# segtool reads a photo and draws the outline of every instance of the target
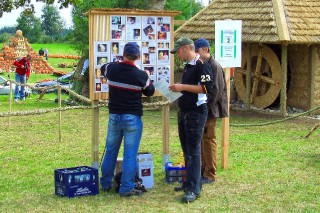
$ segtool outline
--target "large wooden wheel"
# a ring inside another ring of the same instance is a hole
[[[253,44],[251,47],[251,87],[250,104],[258,108],[264,108],[270,106],[275,100],[279,95],[280,91],[281,75],[281,66],[279,61],[275,53],[268,47],[264,45],[258,45]],[[245,46],[242,55],[242,67],[236,69],[235,76],[235,84],[237,92],[241,100],[246,100],[246,81],[247,59],[247,51]]]

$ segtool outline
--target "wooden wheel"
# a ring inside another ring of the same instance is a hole
[[[281,66],[279,61],[275,53],[268,47],[264,45],[251,45],[251,92],[250,101],[252,105],[258,108],[264,108],[270,106],[275,100],[278,96],[280,92],[281,72]],[[246,100],[246,81],[247,59],[247,51],[245,46],[242,55],[242,67],[236,69],[235,76],[235,83],[236,89],[240,99],[244,101]]]

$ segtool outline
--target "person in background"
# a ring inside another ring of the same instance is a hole
[[[211,69],[208,63],[200,59],[200,55],[196,54],[195,51],[194,43],[190,38],[182,37],[175,42],[174,47],[170,52],[170,53],[178,55],[179,59],[185,62],[185,65],[181,83],[169,86],[169,89],[174,92],[181,92],[183,95],[178,100],[178,105],[180,109],[178,113],[178,129],[180,141],[186,166],[186,180],[181,187],[176,187],[174,191],[184,191],[185,193],[182,198],[182,201],[187,203],[195,201],[200,195],[202,189],[201,170],[201,141],[207,116],[207,94],[213,92],[214,86],[213,78]]]
[[[195,51],[199,54],[201,59],[208,62],[211,67],[215,77],[215,92],[212,94],[208,94],[208,114],[207,121],[205,125],[204,132],[202,139],[202,153],[201,157],[202,163],[202,183],[212,183],[216,180],[217,174],[217,149],[216,130],[217,118],[228,117],[228,101],[226,83],[224,74],[223,70],[221,66],[214,58],[210,53],[210,44],[205,38],[201,38],[195,41]]]
[[[142,191],[134,189],[134,180],[137,170],[137,159],[140,142],[142,135],[143,125],[141,117],[143,114],[142,95],[151,96],[155,93],[155,89],[149,78],[149,71],[143,71],[135,66],[135,61],[140,58],[140,47],[135,43],[128,42],[124,47],[123,55],[124,61],[120,62],[105,64],[101,66],[101,73],[107,80],[109,87],[109,118],[106,145],[106,150],[101,168],[101,175],[100,182],[103,191],[109,191],[111,187],[114,176],[114,172],[120,147],[123,139],[124,147],[121,182],[119,192],[120,196],[125,197],[141,195]]]
[[[48,49],[46,47],[44,50],[44,54],[47,61],[48,61]]]
[[[23,85],[19,86],[18,83],[22,84],[26,84],[26,83],[30,76],[30,72],[31,64],[30,62],[32,57],[30,56],[32,55],[28,54],[24,57],[21,59],[16,60],[13,65],[16,67],[15,72],[15,82],[17,83],[15,87],[14,100],[15,102],[19,102],[19,98],[21,100],[25,100],[25,85]]]
[[[41,48],[39,51],[39,55],[42,56],[44,55],[44,50]]]
[[[81,95],[86,96],[84,97],[89,97],[89,59],[85,59],[83,63],[83,66],[81,72],[80,78],[83,82],[83,86],[81,90]]]

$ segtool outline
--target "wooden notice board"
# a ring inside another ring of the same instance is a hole
[[[100,68],[104,63],[119,61],[123,60],[123,47],[128,42],[136,42],[140,47],[141,54],[140,59],[136,61],[136,66],[143,70],[149,70],[151,81],[156,82],[162,79],[166,80],[172,84],[174,80],[174,57],[169,50],[173,48],[174,36],[174,16],[181,13],[177,11],[141,10],[107,8],[109,9],[93,9],[88,12],[89,22],[89,64],[90,98],[93,102],[93,105],[98,105],[99,101],[108,99],[108,87],[107,80],[101,74]],[[99,167],[99,155],[98,151],[99,137],[99,108],[92,109],[92,166],[96,168]],[[168,122],[164,122],[168,119],[168,106],[164,106],[163,120],[163,138],[164,154],[168,154]],[[162,96],[156,90],[155,96]]]

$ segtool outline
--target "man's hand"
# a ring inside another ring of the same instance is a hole
[[[150,74],[149,70],[143,70],[148,74],[146,75],[150,76]]]
[[[174,84],[170,86],[169,85],[169,89],[173,92],[179,92],[183,91],[183,89],[184,85],[182,84]]]

